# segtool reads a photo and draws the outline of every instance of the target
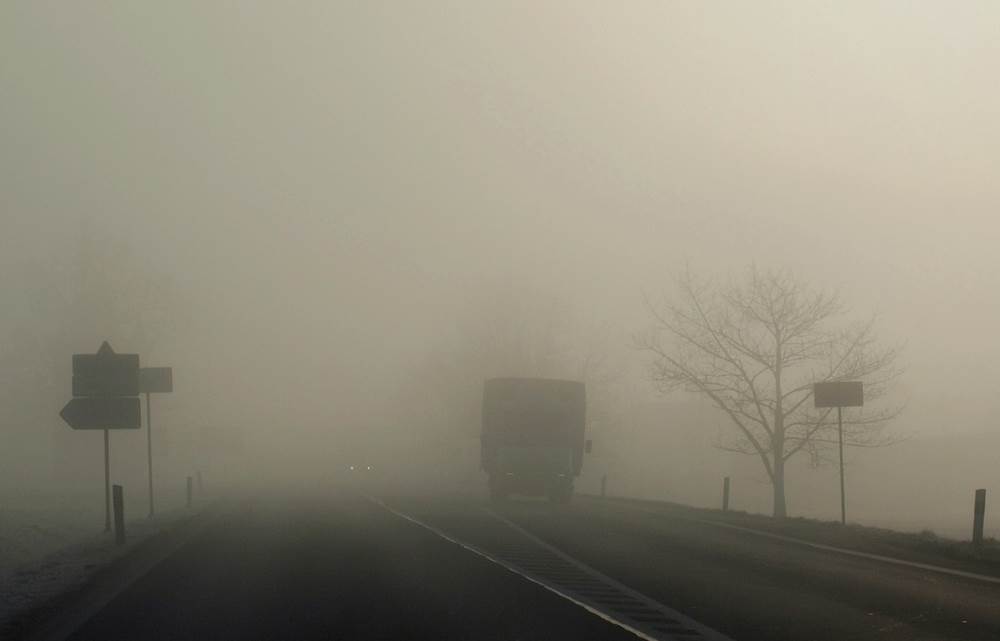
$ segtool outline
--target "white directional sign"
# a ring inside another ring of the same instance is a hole
[[[110,397],[106,398],[74,398],[66,405],[60,413],[60,417],[73,429],[137,429],[141,426],[140,403],[138,397]]]
[[[73,354],[72,359],[72,391],[74,398],[60,411],[60,417],[73,429],[102,430],[104,438],[105,524],[105,530],[110,530],[111,520],[110,447],[110,429],[138,429],[141,424],[141,413],[139,401],[139,354],[117,354],[105,340],[95,354]]]
[[[856,407],[863,406],[863,386],[861,382],[852,381],[848,382],[827,382],[814,384],[814,403],[816,408],[833,407]]]
[[[135,429],[140,427],[141,419],[138,397],[139,389],[139,354],[116,354],[105,340],[96,354],[74,354],[72,358],[73,374],[73,398],[59,414],[74,429]]]
[[[74,354],[72,358],[72,396],[98,397],[115,396],[137,396],[139,392],[139,354],[116,354],[109,344],[104,341],[96,354]]]
[[[144,367],[139,370],[139,391],[142,393],[171,393],[173,390],[172,377],[172,368],[168,367]]]

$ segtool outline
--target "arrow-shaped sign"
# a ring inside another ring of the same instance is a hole
[[[140,412],[140,403],[138,397],[108,397],[106,398],[74,398],[64,407],[60,413],[61,418],[73,429],[138,429],[141,423]]]

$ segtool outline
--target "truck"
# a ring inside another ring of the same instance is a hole
[[[530,496],[547,496],[551,502],[564,503],[572,498],[574,480],[581,472],[584,453],[590,451],[590,441],[585,441],[586,399],[584,383],[570,380],[507,377],[485,380],[482,403],[481,464],[488,477],[490,496],[495,501],[506,499],[511,494]]]

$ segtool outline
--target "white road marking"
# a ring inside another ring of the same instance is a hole
[[[732,641],[731,639],[674,609],[668,607],[619,582],[570,556],[490,509],[486,509],[485,511],[525,537],[559,557],[568,563],[578,568],[584,572],[598,577],[601,581],[614,587],[623,593],[645,602],[651,606],[662,611],[671,618],[679,620],[686,626],[697,631],[705,639],[709,641]]]
[[[637,637],[646,641],[662,641],[664,637],[651,636],[614,616],[578,599],[571,594],[539,578],[525,573],[515,566],[474,545],[464,542],[417,518],[395,509],[376,497],[365,495],[369,500],[391,513],[425,529],[444,539],[513,573],[533,583],[582,608],[600,618],[629,632]],[[624,593],[635,595],[667,612],[707,637],[719,641],[733,641],[713,630],[665,607],[601,574],[550,546],[494,512],[486,510],[487,513],[537,543],[590,574],[598,576],[617,588],[623,588]]]

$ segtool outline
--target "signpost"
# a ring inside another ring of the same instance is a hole
[[[842,408],[863,406],[863,383],[856,381],[849,382],[832,382],[816,383],[813,388],[814,406],[818,408],[837,408],[840,467],[841,513],[842,524],[846,524],[846,501],[844,475],[844,452],[842,418]]]
[[[173,392],[172,377],[172,368],[166,367],[156,367],[154,368],[140,368],[139,373],[139,391],[146,394],[147,440],[149,516],[154,516],[154,498],[152,464],[152,442],[151,431],[152,427],[150,393],[169,393]]]
[[[105,531],[111,530],[111,496],[109,450],[109,429],[138,429],[141,423],[139,400],[139,354],[116,354],[106,340],[95,354],[76,354],[72,356],[73,376],[72,390],[74,398],[60,411],[60,416],[72,429],[102,429],[104,434],[105,502]]]

